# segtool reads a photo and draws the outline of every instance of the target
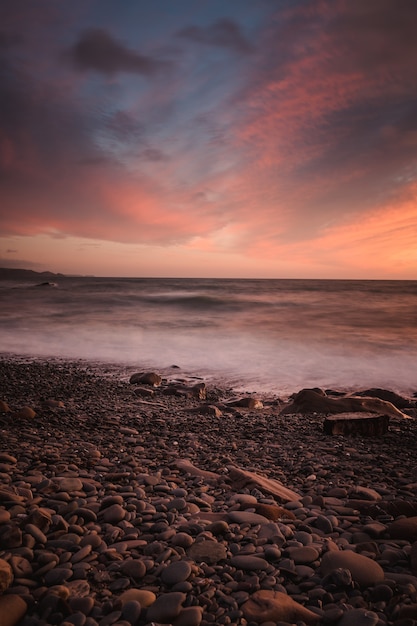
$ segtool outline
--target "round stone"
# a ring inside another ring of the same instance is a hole
[[[301,547],[288,548],[286,551],[290,557],[296,565],[301,564],[307,564],[311,563],[315,561],[319,558],[319,553],[314,547],[310,546],[305,546]]]
[[[115,524],[121,521],[125,518],[126,514],[126,510],[119,504],[114,504],[104,509],[103,514],[103,518],[104,522],[111,524]]]
[[[138,602],[143,608],[150,607],[156,600],[156,594],[149,590],[132,588],[122,593],[119,597],[123,607],[127,602]]]
[[[352,578],[360,587],[368,587],[384,581],[384,572],[380,565],[370,558],[360,554],[356,553],[351,550],[346,550],[342,551],[332,551],[326,552],[323,556],[321,564],[321,571],[326,576],[338,568],[347,569],[351,572]]]
[[[191,574],[191,568],[190,564],[186,561],[175,561],[169,565],[162,571],[161,575],[161,579],[163,583],[169,586],[172,586],[178,583],[183,582],[187,580]]]
[[[120,569],[123,574],[136,580],[140,579],[144,577],[146,573],[146,567],[145,563],[141,560],[137,559],[128,559],[123,562]]]

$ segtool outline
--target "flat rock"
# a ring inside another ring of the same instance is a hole
[[[194,543],[187,551],[187,555],[196,562],[206,562],[210,564],[216,563],[222,560],[226,559],[227,553],[226,547],[222,544],[216,541],[206,540],[208,541],[199,541]]]

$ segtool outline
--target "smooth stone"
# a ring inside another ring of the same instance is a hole
[[[362,608],[356,608],[345,612],[342,617],[338,622],[338,626],[376,626],[379,620],[378,614],[372,611]]]
[[[264,516],[259,514],[246,511],[229,511],[227,515],[228,519],[232,522],[240,524],[249,524],[253,525],[264,524],[269,523],[270,520]]]
[[[47,543],[47,538],[45,534],[38,527],[33,524],[26,524],[24,530],[29,534],[35,539],[37,543],[44,545]]]
[[[186,594],[179,592],[168,592],[170,593],[165,593],[159,596],[156,600],[149,608],[147,614],[147,618],[148,622],[152,622],[171,623],[180,613],[183,607],[182,606],[187,597]]]
[[[0,509],[0,525],[1,525],[5,524],[10,521],[11,517],[9,511],[8,511],[5,509]]]
[[[319,620],[319,616],[292,599],[290,596],[282,592],[270,590],[260,590],[252,594],[248,601],[243,604],[241,609],[246,620],[255,622],[259,624],[267,622],[286,622],[290,624],[298,622],[304,622],[307,624],[313,624]]]
[[[12,568],[8,562],[4,559],[0,559],[0,595],[3,594],[6,589],[10,586],[13,581],[14,575],[13,577],[13,572]]]
[[[71,578],[73,574],[72,569],[61,567],[55,567],[47,572],[44,577],[46,585],[50,586],[61,585]]]
[[[126,515],[126,510],[119,504],[114,504],[104,509],[103,514],[102,512],[104,522],[111,524],[116,524],[124,519]]]
[[[383,581],[385,576],[383,570],[379,564],[370,558],[352,551],[352,550],[336,551],[328,551],[323,555],[321,563],[321,570],[324,575],[327,575],[338,568],[347,569],[351,572],[352,579],[362,587],[367,587],[372,586]]]
[[[84,626],[86,622],[86,616],[83,612],[78,611],[76,612],[75,612],[71,615],[65,618],[65,620],[64,624],[68,626]]]
[[[398,519],[388,525],[387,530],[388,533],[391,538],[407,540],[411,542],[417,541],[417,516],[411,517]]]
[[[147,571],[145,563],[141,560],[137,559],[129,559],[122,562],[120,567],[120,571],[125,575],[130,577],[136,580],[141,579],[145,576]]]
[[[134,625],[138,623],[140,616],[142,608],[141,604],[137,601],[130,601],[123,604],[123,606],[121,614],[121,618],[126,620],[130,625]]]
[[[15,626],[23,617],[26,613],[27,609],[27,604],[19,595],[13,594],[9,594],[0,596],[0,622],[1,626]]]
[[[229,564],[238,569],[247,570],[265,570],[269,567],[269,563],[264,559],[260,557],[249,555],[237,555],[232,557],[228,560]]]
[[[184,532],[177,532],[171,539],[171,544],[175,546],[179,546],[183,548],[189,548],[194,542],[194,540],[192,536]]]
[[[227,548],[222,544],[215,541],[208,540],[196,542],[187,550],[187,555],[196,562],[205,562],[211,564],[216,563],[227,558]]]
[[[354,495],[358,499],[373,501],[378,501],[382,499],[382,496],[374,489],[362,486],[357,486],[351,491],[351,496]]]
[[[199,626],[201,623],[203,615],[203,608],[199,606],[192,606],[183,609],[178,617],[173,620],[173,626]]]
[[[81,611],[85,616],[89,615],[92,610],[94,606],[94,598],[90,597],[84,597],[80,598],[76,597],[69,598],[68,604],[72,611],[76,612]]]
[[[161,573],[161,579],[163,583],[169,586],[172,586],[178,583],[183,582],[187,580],[191,574],[191,568],[190,564],[186,561],[175,561],[167,566]]]
[[[142,607],[146,608],[151,606],[156,600],[156,595],[151,590],[131,588],[124,592],[118,597],[123,606],[129,602],[138,602]]]
[[[319,553],[314,547],[310,546],[304,546],[302,547],[287,548],[286,552],[296,565],[307,564],[311,563],[315,561],[319,558]]]
[[[17,462],[17,458],[9,454],[4,452],[0,452],[0,463],[16,464]],[[0,402],[0,413],[1,411],[1,400]]]

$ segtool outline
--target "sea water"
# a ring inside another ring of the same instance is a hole
[[[281,394],[289,394],[303,387],[319,387],[346,390],[364,389],[377,386],[408,394],[417,391],[417,281],[186,279],[130,279],[75,277],[60,277],[57,284],[39,286],[32,282],[0,281],[0,350],[4,354],[81,359],[128,367],[161,369],[165,371],[175,364],[187,375],[201,376],[209,381],[221,381],[240,389]]]

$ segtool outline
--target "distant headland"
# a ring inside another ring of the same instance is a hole
[[[55,273],[47,271],[41,272],[33,271],[35,270],[1,267],[0,268],[0,280],[25,280],[48,281],[51,279],[56,279],[64,276],[63,274]]]

